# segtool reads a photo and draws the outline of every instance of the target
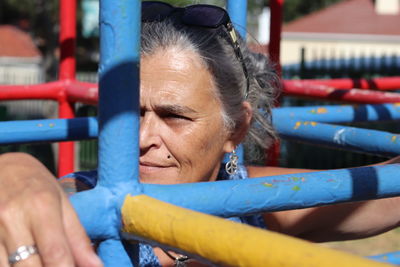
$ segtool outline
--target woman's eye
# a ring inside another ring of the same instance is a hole
[[[173,120],[190,120],[189,118],[179,114],[169,113],[170,114],[166,114],[162,117],[164,117],[164,119],[168,119],[168,120],[172,119]]]

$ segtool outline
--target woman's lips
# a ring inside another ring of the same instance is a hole
[[[167,168],[169,168],[173,166],[158,164],[159,163],[145,162],[139,162],[139,169],[140,173],[144,173],[153,172],[157,171],[164,170]]]

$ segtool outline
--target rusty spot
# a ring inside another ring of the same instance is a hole
[[[301,122],[298,121],[298,123],[297,121],[294,127],[295,130],[299,128],[301,126]]]
[[[50,127],[54,127],[56,125],[54,123],[50,123],[49,126]]]
[[[397,135],[393,135],[391,138],[391,142],[395,143],[397,140]]]

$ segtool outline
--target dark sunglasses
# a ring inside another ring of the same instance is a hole
[[[193,5],[181,8],[179,7],[175,7],[167,3],[156,1],[142,1],[142,21],[145,22],[161,21],[178,12],[180,13],[182,23],[189,26],[195,26],[209,28],[217,28],[221,26],[225,27],[230,38],[235,54],[242,66],[247,85],[245,93],[245,99],[247,98],[249,90],[249,82],[248,73],[238,41],[237,35],[233,27],[232,23],[226,10],[217,6],[202,4]]]

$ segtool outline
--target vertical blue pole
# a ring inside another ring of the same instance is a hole
[[[140,0],[101,0],[100,5],[100,43],[99,94],[99,185],[111,188],[117,188],[120,183],[127,183],[139,185],[138,178],[139,136],[138,138],[140,120],[139,107],[139,87],[140,31]]]
[[[247,0],[227,0],[227,9],[234,26],[236,29],[240,34],[243,39],[246,39],[247,14]]]
[[[239,33],[243,39],[246,39],[247,19],[247,0],[227,0],[227,9],[230,17],[235,28]],[[243,146],[239,145],[237,149],[237,153],[239,157],[239,160],[242,164],[244,160],[244,155]],[[227,162],[229,158],[229,154],[227,154],[224,159],[223,162]]]
[[[138,171],[140,114],[139,109],[139,76],[140,46],[140,18],[141,2],[137,0],[100,0],[100,45],[99,88],[99,178],[97,187],[102,187],[110,191],[112,198],[117,198],[123,192],[141,192]],[[124,241],[115,240],[115,242],[107,241],[101,243],[98,250],[100,256],[104,261],[106,267],[128,266],[137,266],[139,245],[130,246],[128,254],[124,245]],[[118,212],[122,203],[118,203],[114,212]],[[123,198],[117,201],[122,202]],[[110,251],[113,251],[111,256]]]

